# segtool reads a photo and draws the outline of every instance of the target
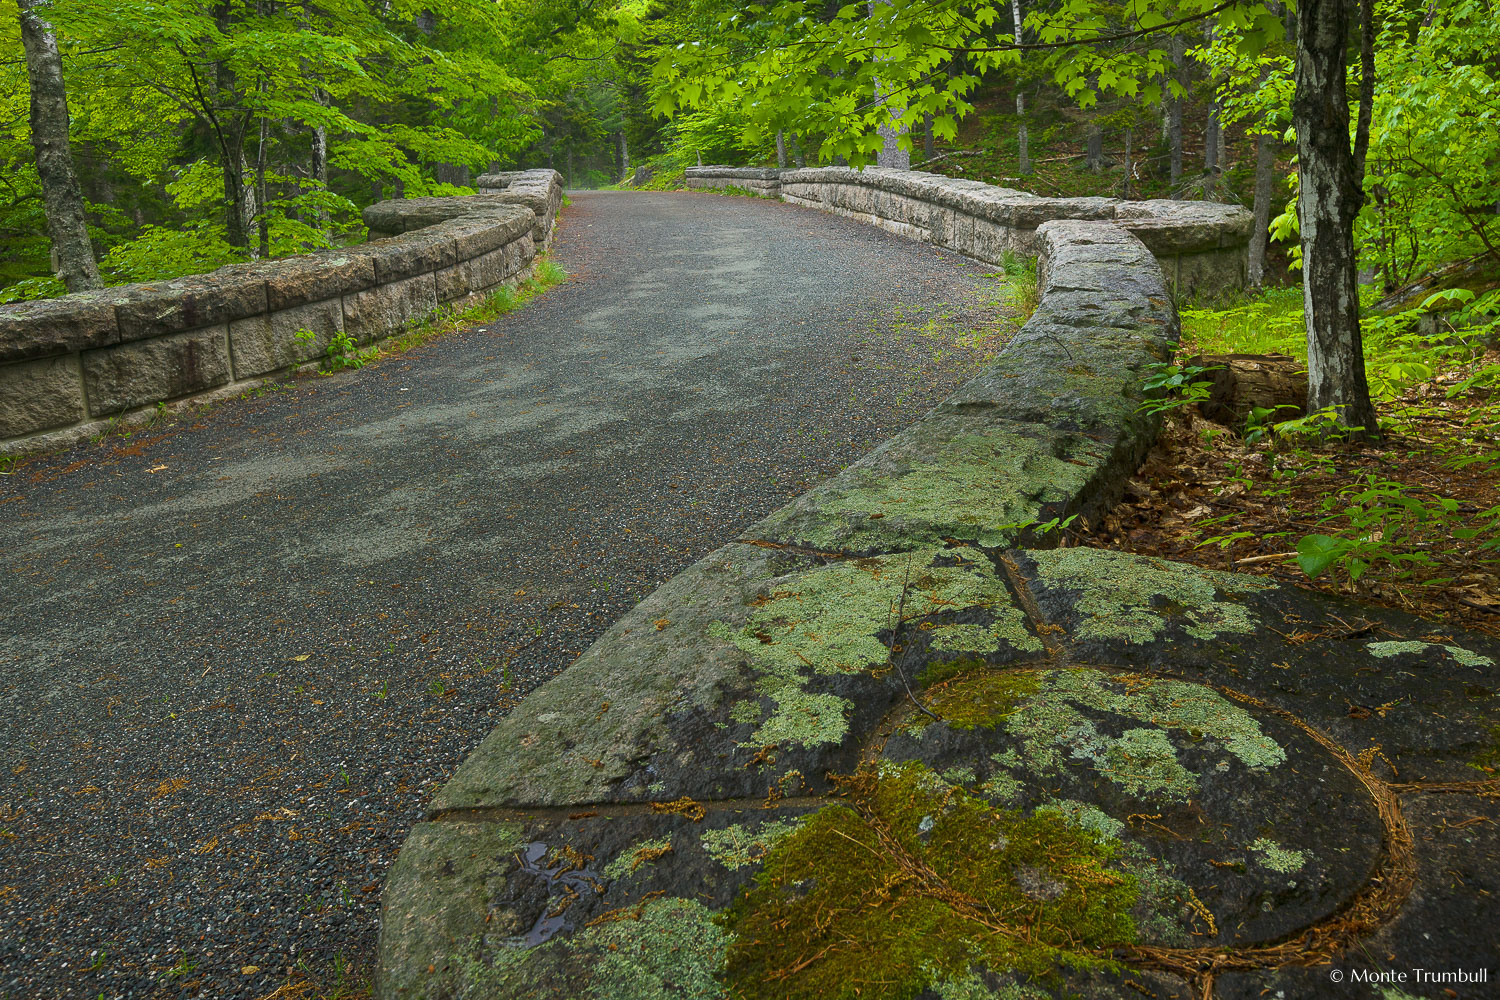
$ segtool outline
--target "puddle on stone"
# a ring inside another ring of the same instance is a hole
[[[580,868],[567,861],[550,868],[542,866],[548,852],[547,843],[529,842],[519,856],[520,864],[519,874],[540,878],[545,881],[546,901],[531,929],[525,934],[508,940],[504,944],[509,947],[528,948],[543,944],[559,933],[573,928],[566,915],[567,905],[559,910],[554,910],[554,903],[571,892],[580,897],[586,892],[598,892],[604,882],[603,877],[586,866]]]

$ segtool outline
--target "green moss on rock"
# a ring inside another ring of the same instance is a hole
[[[976,963],[994,970],[1049,976],[1061,966],[1106,967],[1110,948],[1136,940],[1136,925],[1130,914],[1139,897],[1135,877],[1114,865],[1115,849],[1086,833],[1046,817],[993,809],[988,802],[946,783],[922,764],[910,763],[882,768],[882,776],[863,774],[853,786],[850,804],[825,806],[771,852],[754,883],[723,917],[735,937],[727,952],[726,981],[743,1000],[839,1000],[858,997],[906,1000],[930,985],[964,983]]]
[[[965,730],[994,727],[1013,711],[1017,704],[1035,694],[1038,689],[1038,673],[1034,671],[1003,671],[982,668],[927,689],[927,707],[951,728]],[[919,733],[934,720],[928,715],[918,713],[907,725],[908,732]]]

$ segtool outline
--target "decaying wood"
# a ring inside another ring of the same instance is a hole
[[[1242,428],[1253,408],[1280,408],[1272,419],[1285,420],[1304,415],[1308,396],[1308,378],[1306,365],[1296,359],[1280,354],[1255,355],[1247,354],[1202,356],[1194,359],[1189,364],[1215,369],[1201,376],[1213,383],[1209,399],[1198,406],[1204,418],[1237,429]]]

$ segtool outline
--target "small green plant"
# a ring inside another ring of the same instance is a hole
[[[1007,250],[1002,252],[1001,269],[1010,288],[1010,304],[1022,322],[1030,318],[1040,303],[1040,291],[1035,260],[1019,256]]]
[[[1347,439],[1350,435],[1365,429],[1361,427],[1345,427],[1339,419],[1336,407],[1327,406],[1301,417],[1279,422],[1274,425],[1274,433],[1281,442],[1291,445],[1311,441]]]
[[[1200,376],[1223,366],[1199,366],[1170,363],[1160,363],[1150,366],[1150,373],[1142,383],[1145,390],[1156,395],[1146,399],[1138,408],[1139,412],[1157,414],[1208,400],[1213,383],[1207,380],[1201,380]]]
[[[1274,407],[1266,407],[1254,406],[1247,415],[1242,437],[1246,444],[1255,444],[1264,440],[1274,432],[1275,426],[1273,419],[1279,411],[1290,409],[1295,410],[1296,406],[1289,404],[1281,404]]]
[[[1357,582],[1376,562],[1395,566],[1397,578],[1408,577],[1415,568],[1433,565],[1431,551],[1454,540],[1473,543],[1477,552],[1500,551],[1500,505],[1465,517],[1458,500],[1442,497],[1425,500],[1400,484],[1368,473],[1356,482],[1322,498],[1323,514],[1318,523],[1336,530],[1336,534],[1312,533],[1302,538],[1296,546],[1298,565],[1309,578],[1316,578],[1333,567],[1341,570],[1351,582]]]
[[[388,681],[383,680],[378,690],[374,693],[374,697],[378,700],[384,701],[388,696]]]
[[[195,970],[198,966],[198,961],[183,953],[175,965],[165,971],[164,975],[170,978],[179,978],[185,976]]]
[[[325,367],[330,371],[360,368],[372,358],[358,351],[356,340],[345,331],[337,331],[330,339],[325,352],[326,358]]]

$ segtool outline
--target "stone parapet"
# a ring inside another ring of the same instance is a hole
[[[481,175],[475,181],[482,195],[530,208],[536,216],[533,238],[539,249],[545,250],[549,242],[563,198],[562,175],[553,169],[538,169],[523,171],[500,172]]]
[[[166,281],[126,285],[51,299],[0,306],[0,455],[20,455],[61,447],[104,430],[112,420],[144,418],[160,404],[206,397],[318,362],[333,337],[343,332],[364,347],[421,323],[438,308],[522,279],[550,237],[561,200],[560,175],[545,169],[511,174],[504,190],[457,198],[420,198],[382,202],[364,211],[372,239],[364,245],[278,260],[231,265],[210,273]]]
[[[719,166],[689,167],[684,174],[687,188],[709,190],[737,189],[756,195],[771,198],[780,198],[780,170],[775,168],[742,168]]]
[[[1252,215],[1242,208],[1218,203],[1160,200],[1132,201],[1101,197],[1051,198],[974,181],[909,170],[871,167],[860,170],[842,167],[780,169],[709,166],[688,168],[685,182],[690,189],[740,189],[864,221],[903,236],[951,249],[996,265],[1011,257],[1038,256],[1037,228],[1053,220],[1110,221],[1136,235],[1160,262],[1168,285],[1180,296],[1215,296],[1245,287]]]

